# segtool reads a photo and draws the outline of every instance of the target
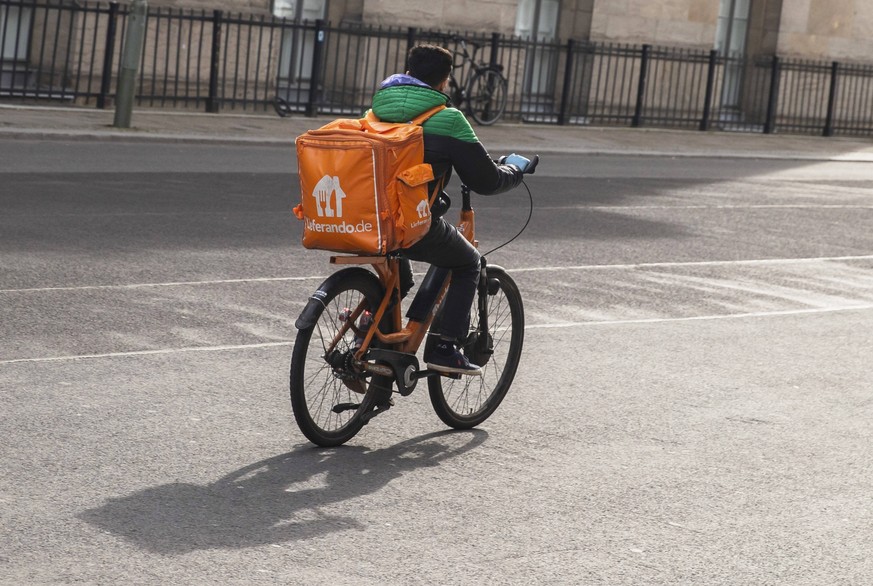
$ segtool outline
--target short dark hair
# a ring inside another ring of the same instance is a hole
[[[411,48],[407,57],[407,69],[409,74],[433,87],[438,86],[448,78],[453,66],[453,55],[445,48],[430,44],[422,44]]]

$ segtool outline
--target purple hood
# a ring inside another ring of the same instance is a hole
[[[390,76],[381,82],[380,89],[401,85],[413,85],[430,88],[430,86],[418,79],[407,74],[401,74],[397,73]]]

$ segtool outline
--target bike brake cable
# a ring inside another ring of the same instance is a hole
[[[532,194],[525,181],[520,182],[527,191],[530,204],[528,216],[524,224],[517,234],[509,240],[485,253],[481,256],[487,256],[511,243],[519,237],[525,230],[531,220],[534,206]]]

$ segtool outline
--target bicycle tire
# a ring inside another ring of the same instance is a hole
[[[522,351],[524,334],[524,315],[522,299],[518,287],[509,275],[501,267],[490,266],[485,269],[488,283],[485,302],[487,307],[489,332],[483,333],[479,327],[478,306],[482,289],[477,293],[472,312],[473,321],[463,349],[468,358],[483,369],[482,377],[463,376],[459,380],[441,376],[428,377],[428,389],[433,409],[440,419],[449,426],[456,429],[468,429],[479,425],[491,416],[505,397],[515,377]],[[493,354],[478,353],[473,349],[477,338],[488,334]],[[439,316],[436,317],[426,344],[426,354],[438,340]]]
[[[307,439],[318,446],[331,447],[343,444],[356,435],[366,422],[364,415],[376,405],[378,392],[372,382],[361,375],[350,387],[341,377],[353,374],[348,367],[329,363],[325,352],[340,330],[340,312],[347,308],[355,309],[363,300],[370,311],[375,311],[384,294],[383,289],[376,276],[364,268],[354,267],[339,271],[327,279],[312,297],[298,320],[298,332],[292,352],[290,372],[290,397],[293,414],[298,427]],[[344,362],[351,353],[355,334],[348,329],[334,348],[339,362]],[[366,390],[363,394],[355,391],[354,387]],[[339,411],[334,410],[339,405],[346,405]]]
[[[461,108],[464,101],[464,92],[453,75],[450,75],[447,90],[451,101],[451,105],[457,108]]]
[[[474,121],[481,125],[491,125],[501,118],[506,108],[508,96],[508,82],[496,68],[486,68],[478,71],[470,78],[466,90],[467,111]]]
[[[277,95],[273,101],[273,106],[278,116],[283,117],[283,118],[289,116],[291,112],[291,108],[289,103],[285,100]]]

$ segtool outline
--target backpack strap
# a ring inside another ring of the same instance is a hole
[[[411,124],[422,125],[433,116],[447,107],[443,104],[434,107],[424,112],[410,121]],[[434,189],[429,196],[428,201],[429,208],[433,206],[437,196],[444,187],[444,176],[434,185]]]
[[[423,124],[434,115],[440,111],[446,109],[446,105],[438,105],[426,111],[409,121],[409,123],[419,125]],[[379,119],[374,113],[372,109],[369,109],[366,113],[363,119],[361,119],[361,123],[372,127],[376,124],[397,124],[395,123],[387,123]]]
[[[442,190],[444,186],[445,182],[445,176],[443,176],[435,183],[434,188],[428,199],[428,204],[429,208],[432,208],[435,202],[438,195]]]
[[[366,111],[366,115],[356,123],[364,129],[377,129],[382,128],[387,129],[398,123],[386,122],[379,119],[374,113],[372,109]],[[447,107],[444,105],[439,105],[424,112],[413,119],[409,123],[418,125],[422,125],[431,117]]]
[[[443,110],[447,107],[443,104],[434,107],[424,112],[410,121],[411,124],[421,125],[434,115]]]

